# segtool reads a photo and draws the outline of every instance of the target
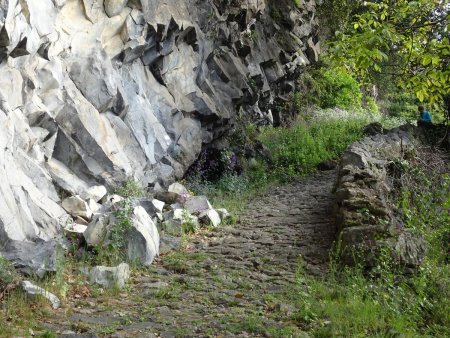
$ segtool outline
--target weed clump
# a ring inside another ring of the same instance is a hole
[[[18,274],[11,263],[6,259],[2,257],[0,257],[0,301],[1,301],[7,291],[12,288],[17,284],[20,279],[19,275]]]

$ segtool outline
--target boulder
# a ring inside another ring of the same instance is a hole
[[[5,246],[1,248],[1,254],[13,263],[14,267],[21,272],[28,275],[34,275],[43,278],[48,273],[53,273],[57,271],[57,258],[58,242],[55,240],[45,242],[41,241],[36,242],[14,241],[9,241]]]
[[[98,212],[101,208],[102,206],[94,201],[93,199],[89,199],[87,202],[89,208],[93,213],[94,214]]]
[[[190,194],[186,187],[185,187],[181,184],[177,182],[176,182],[169,186],[168,191],[169,192],[177,193],[179,195],[185,197],[189,196]]]
[[[135,207],[132,216],[133,227],[127,238],[127,253],[128,259],[132,262],[138,262],[148,267],[153,261],[155,257],[159,255],[159,251],[160,239],[158,229],[149,215],[142,207]]]
[[[126,0],[80,1],[22,0],[0,2],[0,64],[0,175],[2,179],[0,201],[0,245],[4,246],[7,242],[44,243],[54,238],[68,219],[67,212],[60,206],[60,200],[68,196],[79,196],[83,201],[106,202],[98,212],[106,212],[114,203],[101,196],[133,176],[141,186],[157,191],[182,178],[203,149],[216,142],[232,129],[238,113],[257,123],[270,123],[273,119],[273,111],[283,99],[285,87],[293,92],[299,72],[309,63],[303,52],[316,59],[320,43],[311,37],[317,36],[318,24],[314,0],[298,8],[290,1],[280,2],[277,6],[286,22],[281,25],[273,16],[267,1],[230,2],[185,0],[149,1]],[[64,203],[79,223],[90,218],[89,210],[80,200]],[[169,205],[183,202],[175,193],[158,199]],[[280,112],[278,120],[284,119]]]
[[[413,270],[422,264],[426,254],[427,250],[427,245],[424,239],[420,236],[408,233],[403,233],[399,236],[395,246],[395,252],[398,258],[402,265]]]
[[[221,222],[221,218],[219,214],[216,210],[212,209],[200,213],[198,217],[201,223],[205,225],[210,225],[214,227],[220,226]]]
[[[105,186],[101,185],[99,186],[94,186],[87,189],[86,192],[81,195],[83,199],[87,200],[91,199],[95,202],[99,202],[101,199],[107,195],[107,190]]]
[[[212,206],[208,200],[206,196],[192,196],[187,198],[184,207],[189,213],[194,214],[199,214],[205,211],[212,209]]]
[[[116,267],[112,267],[98,266],[92,268],[89,274],[89,279],[91,284],[98,284],[106,288],[117,287],[120,289],[122,289],[130,278],[130,269],[129,265],[125,263],[122,263]]]
[[[90,220],[93,214],[87,203],[79,196],[75,196],[64,199],[62,203],[62,207],[71,215],[74,217],[81,217],[87,220]]]

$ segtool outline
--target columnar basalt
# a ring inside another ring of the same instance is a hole
[[[314,0],[304,1],[298,9],[293,1],[281,0],[274,4],[266,0],[231,1],[175,0],[0,0],[0,246],[3,252],[33,251],[36,243],[52,241],[58,234],[60,225],[67,221],[67,213],[60,205],[61,195],[86,196],[88,190],[95,186],[105,186],[109,190],[132,176],[143,186],[163,186],[181,177],[198,155],[203,145],[213,142],[232,126],[238,112],[269,122],[280,118],[277,106],[294,87],[293,80],[305,65],[317,59],[319,44],[315,37],[318,26],[314,12]],[[25,250],[21,243],[32,245]]]

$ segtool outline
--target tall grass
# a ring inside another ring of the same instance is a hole
[[[189,189],[198,194],[206,195],[216,207],[224,207],[235,214],[239,214],[246,206],[246,202],[257,194],[265,191],[272,185],[292,179],[298,176],[314,172],[318,164],[328,159],[337,159],[343,150],[351,143],[361,138],[363,126],[368,123],[368,118],[358,115],[352,117],[338,118],[323,117],[297,121],[289,128],[280,128],[266,127],[258,133],[251,128],[251,138],[256,138],[261,142],[271,151],[273,158],[272,163],[267,163],[260,159],[249,163],[244,159],[240,159],[244,164],[244,171],[242,175],[226,174],[214,182],[209,182],[199,177],[188,177],[185,182]]]
[[[362,117],[356,117],[344,119],[315,119],[309,122],[303,121],[296,122],[291,128],[284,129],[266,128],[258,138],[272,151],[274,161],[272,173],[279,179],[310,173],[314,171],[319,163],[326,160],[333,159],[337,159],[344,149],[349,145],[362,137],[362,129],[368,120]]]

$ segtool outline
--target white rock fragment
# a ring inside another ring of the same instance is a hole
[[[162,213],[163,211],[163,207],[164,209],[165,204],[164,202],[156,199],[154,199],[153,198],[152,203],[156,210],[158,210],[158,212]]]
[[[71,233],[82,234],[86,231],[87,227],[88,226],[80,224],[74,223],[72,223],[65,227],[64,228],[65,231]]]
[[[86,200],[91,199],[95,202],[96,202],[100,201],[103,197],[107,195],[107,190],[105,186],[101,185],[99,186],[94,186],[89,188],[85,193],[85,194],[81,196]]]
[[[96,200],[90,199],[89,198],[88,203],[87,201],[89,207],[94,214],[96,213],[100,210],[101,206],[101,205],[96,202],[94,201]]]
[[[221,219],[217,211],[213,209],[211,209],[201,213],[199,216],[199,220],[204,224],[209,225],[213,225],[211,226],[216,227],[220,225],[221,223]]]
[[[74,217],[81,217],[87,219],[85,220],[90,220],[92,216],[92,212],[88,205],[81,197],[77,195],[77,196],[70,197],[63,200],[62,205],[63,208],[70,214]]]
[[[33,295],[40,295],[44,297],[49,300],[52,304],[52,307],[57,310],[60,306],[60,302],[61,303],[58,297],[51,293],[38,286],[35,285],[29,281],[23,281],[22,283],[22,287],[26,293]]]
[[[128,236],[127,241],[127,256],[130,261],[137,261],[148,267],[159,254],[160,239],[158,230],[155,224],[143,207],[139,206],[134,208],[132,217],[133,227]]]

